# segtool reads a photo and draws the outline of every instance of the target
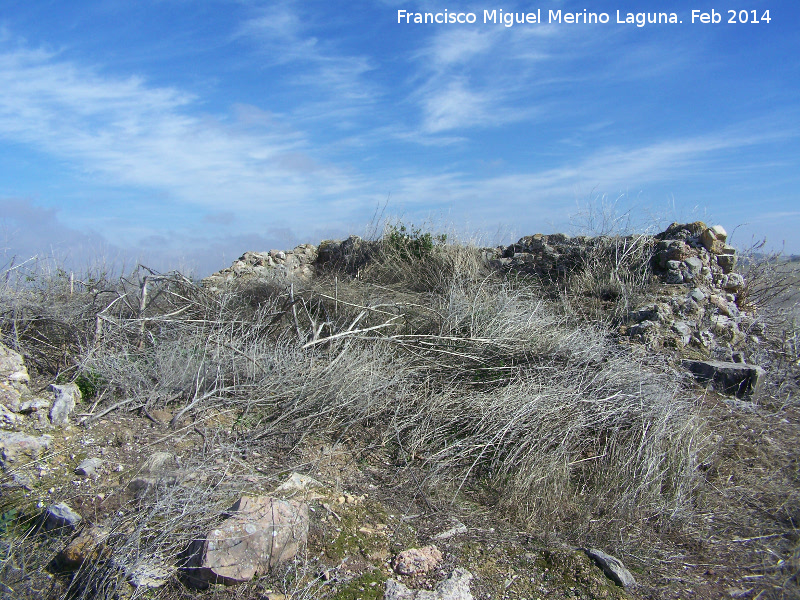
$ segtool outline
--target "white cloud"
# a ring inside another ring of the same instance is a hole
[[[193,205],[212,207],[222,202],[232,208],[247,209],[256,205],[276,207],[292,202],[296,210],[307,209],[310,202],[353,191],[357,181],[330,164],[315,158],[304,135],[278,122],[279,118],[252,107],[235,106],[233,113],[243,117],[242,125],[199,112],[196,98],[177,89],[152,86],[140,78],[118,78],[103,76],[96,70],[58,59],[58,55],[38,50],[17,50],[0,54],[0,137],[22,142],[71,162],[86,176],[103,184],[137,186],[166,192],[170,199]]]

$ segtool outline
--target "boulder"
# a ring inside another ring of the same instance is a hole
[[[620,560],[598,549],[591,548],[583,550],[603,571],[606,576],[620,586],[626,589],[631,589],[636,586],[636,582],[632,574],[626,568]]]
[[[470,582],[474,576],[464,568],[456,568],[447,579],[439,583],[433,591],[423,590],[412,590],[396,580],[390,579],[385,582],[384,600],[473,600],[470,590]]]
[[[402,575],[414,575],[427,572],[432,570],[438,566],[442,560],[442,555],[438,548],[434,545],[430,545],[422,548],[413,548],[400,552],[395,558],[393,562],[393,567],[396,572]]]
[[[0,432],[0,467],[5,468],[14,463],[26,458],[37,461],[42,451],[48,449],[52,441],[52,436],[46,435],[39,437],[32,436],[18,432]]]
[[[688,370],[700,381],[704,383],[713,384],[714,389],[721,393],[735,396],[740,399],[756,395],[759,391],[765,377],[765,370],[757,366],[733,362],[711,360],[707,361],[693,360],[684,360],[682,364]]]
[[[234,585],[246,582],[280,564],[292,559],[307,540],[309,524],[308,505],[300,502],[261,496],[244,496],[230,509],[231,515],[219,527],[210,531],[203,540],[196,541],[189,550],[190,559],[184,570],[191,584],[197,587],[204,587],[210,583]]]
[[[81,399],[81,392],[76,384],[72,383],[63,385],[51,384],[49,389],[54,393],[54,401],[49,413],[52,424],[56,426],[62,426],[69,423],[69,416],[74,410],[76,405]]]

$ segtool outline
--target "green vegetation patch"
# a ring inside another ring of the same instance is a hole
[[[384,595],[384,588],[387,577],[378,569],[366,573],[348,582],[341,587],[332,598],[332,600],[380,600]]]

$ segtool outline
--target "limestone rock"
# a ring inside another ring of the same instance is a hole
[[[50,419],[54,426],[62,426],[68,424],[69,420],[69,416],[74,410],[76,405],[81,399],[81,392],[76,384],[72,383],[63,385],[51,384],[50,389],[54,394],[54,401],[50,411]]]
[[[52,436],[46,435],[37,438],[23,433],[15,432],[0,432],[0,467],[6,468],[11,464],[16,462],[24,458],[28,458],[34,460],[38,459],[42,451],[48,449],[52,441]]]
[[[281,485],[276,488],[276,492],[282,492],[286,493],[306,491],[313,488],[319,488],[324,487],[322,483],[312,477],[295,472],[292,472],[289,476]]]
[[[42,398],[37,397],[26,401],[21,404],[19,410],[20,414],[28,414],[40,412],[45,412],[50,409],[52,402]]]
[[[20,405],[30,393],[27,386],[30,378],[21,355],[0,342],[0,405],[4,406],[13,412],[19,412]]]
[[[166,562],[158,562],[145,560],[128,571],[127,576],[128,581],[134,588],[151,589],[161,588],[177,570]]]
[[[636,582],[633,576],[618,559],[598,549],[590,548],[583,551],[602,569],[606,576],[617,584],[626,589],[631,589],[636,586]]]
[[[0,342],[0,379],[16,382],[22,384],[29,384],[30,378],[21,355]]]
[[[434,539],[448,539],[457,535],[464,534],[468,532],[467,526],[455,519],[453,519],[453,527],[450,528],[434,536]]]
[[[467,570],[462,568],[457,568],[452,573],[449,578],[439,583],[433,591],[421,590],[412,590],[396,580],[390,579],[386,581],[384,597],[385,600],[473,600],[470,590],[470,582],[474,576]]]
[[[722,254],[724,249],[726,236],[724,233],[724,229],[722,229],[723,234],[721,240],[713,228],[707,228],[701,234],[700,239],[703,245],[710,253],[719,255]]]
[[[671,325],[672,331],[676,333],[681,344],[685,346],[689,344],[692,338],[692,330],[690,326],[684,321],[677,321]]]
[[[243,496],[231,509],[231,516],[206,535],[205,539],[195,543],[190,551],[193,556],[189,563],[187,570],[191,583],[198,586],[210,583],[221,583],[227,585],[234,585],[246,582],[276,566],[293,558],[301,546],[307,541],[309,523],[307,503],[260,496]]]
[[[737,258],[735,254],[731,253],[729,254],[722,254],[717,257],[717,263],[721,268],[723,273],[730,273],[735,267],[737,263]],[[724,251],[728,249],[725,247]]]
[[[21,417],[2,404],[0,404],[0,428],[13,429],[19,426],[21,421]]]
[[[734,395],[738,398],[745,398],[758,393],[765,377],[765,371],[761,367],[733,362],[717,361],[684,360],[682,364],[688,370],[701,382],[713,384],[715,390],[725,394]]]
[[[393,567],[396,572],[402,575],[413,575],[421,573],[425,573],[437,567],[442,559],[442,555],[438,548],[434,545],[430,545],[422,548],[413,548],[400,552],[395,558],[393,562]]]
[[[43,528],[47,531],[66,528],[74,530],[82,520],[81,516],[65,503],[60,503],[49,506],[46,510],[43,516]]]
[[[103,465],[103,460],[99,458],[86,458],[75,468],[75,473],[78,475],[88,477],[94,477],[98,475],[97,470]]]
[[[0,380],[0,404],[17,413],[21,404],[22,394],[18,386],[14,385],[12,382]]]

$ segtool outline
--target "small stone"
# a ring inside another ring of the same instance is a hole
[[[4,404],[0,404],[0,427],[9,429],[13,429],[19,426],[22,421],[21,417],[7,408]]]
[[[86,458],[75,468],[75,473],[78,475],[88,477],[94,477],[98,475],[97,471],[103,463],[102,459],[98,458]]]
[[[724,242],[727,240],[727,233],[723,226],[719,225],[715,225],[710,228],[713,233],[718,240]]]
[[[165,424],[169,423],[173,416],[171,412],[167,410],[158,409],[149,411],[150,416],[154,419],[160,423]]]
[[[294,472],[276,489],[276,492],[284,492],[305,491],[311,488],[316,488],[323,487],[323,484],[317,480],[309,476]],[[252,452],[253,456],[260,456],[256,452]]]
[[[337,503],[340,504],[345,504],[346,500],[347,499],[343,496],[339,496],[337,499]]]
[[[143,463],[135,477],[127,484],[127,489],[137,497],[140,497],[148,493],[159,485],[164,485],[171,486],[177,484],[179,478],[178,465],[177,460],[174,454],[167,452],[155,452]]]
[[[434,539],[447,539],[453,537],[457,535],[463,534],[468,532],[467,526],[460,522],[454,519],[454,525],[453,527],[434,536]]]
[[[699,288],[695,288],[689,293],[688,297],[692,300],[698,303],[702,302],[707,297]]]
[[[583,550],[603,571],[607,577],[619,585],[626,589],[631,589],[636,586],[636,582],[633,576],[618,559],[598,549],[591,548]]]
[[[71,529],[75,529],[82,519],[80,515],[74,511],[65,503],[58,503],[48,507],[43,516],[43,526],[46,531],[65,528]]]

